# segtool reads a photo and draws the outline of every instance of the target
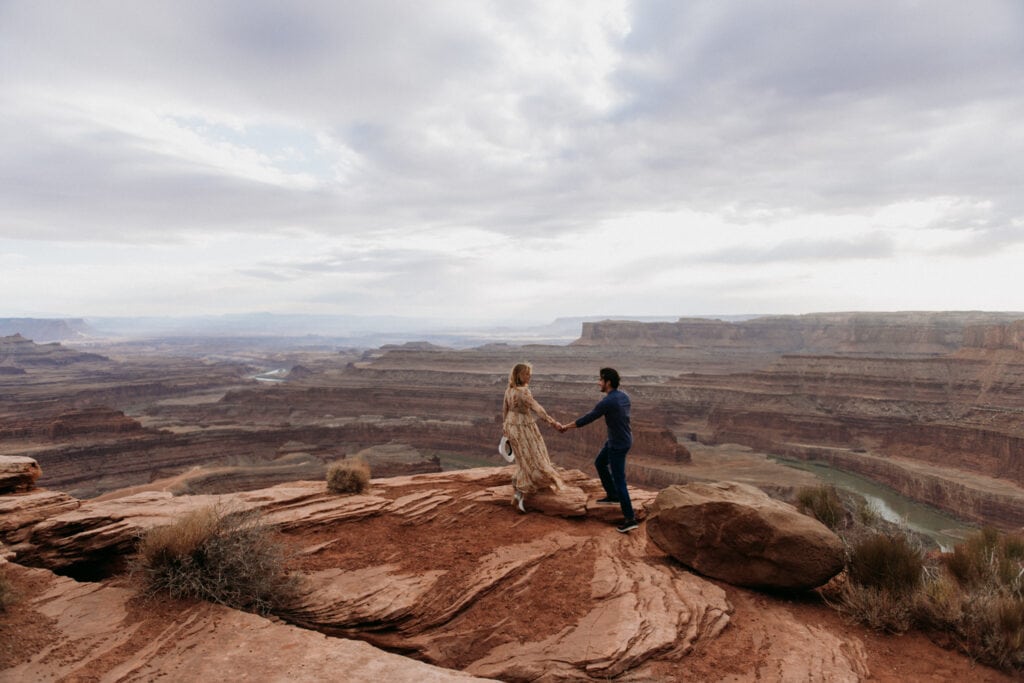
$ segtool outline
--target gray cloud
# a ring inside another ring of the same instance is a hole
[[[611,112],[596,112],[543,72],[511,75],[489,27],[468,17],[464,4],[383,2],[365,6],[308,3],[286,8],[276,3],[185,3],[141,7],[101,2],[53,11],[8,5],[3,56],[15,80],[62,87],[100,78],[130,101],[135,91],[225,110],[243,110],[322,129],[358,155],[359,173],[343,184],[326,183],[319,193],[234,181],[143,149],[96,122],[71,138],[47,139],[48,130],[19,129],[28,142],[7,157],[3,172],[13,213],[57,231],[63,225],[79,234],[85,220],[116,234],[182,229],[262,229],[298,225],[328,232],[426,221],[478,224],[496,230],[555,230],[638,208],[683,206],[711,210],[725,206],[845,211],[931,195],[964,195],[992,200],[1008,219],[1024,212],[1008,181],[1024,172],[1024,154],[1009,155],[1006,143],[1020,147],[1017,111],[1024,74],[1024,41],[1018,40],[1022,9],[1008,2],[918,4],[639,2],[620,48],[622,61],[609,79],[623,102]],[[505,30],[533,31],[523,10]],[[54,34],[46,50],[34,39],[45,31]],[[43,196],[51,210],[30,215]],[[8,101],[5,125],[15,126]]]
[[[882,234],[871,234],[855,240],[824,239],[818,240],[788,240],[766,248],[742,248],[724,249],[697,257],[700,261],[725,264],[762,264],[790,262],[824,261],[828,262],[871,259],[882,259],[892,256],[896,251],[892,240]]]
[[[122,2],[100,0],[88,3],[0,3],[0,239],[182,244],[197,235],[312,235],[341,241],[409,230],[437,232],[470,227],[525,239],[586,234],[588,226],[642,212],[694,211],[725,216],[732,224],[755,223],[777,216],[866,216],[900,202],[944,202],[951,208],[923,229],[964,232],[960,256],[978,258],[1020,245],[1024,200],[1018,188],[1024,165],[1024,6],[1011,0],[866,3],[799,0],[644,2],[619,3],[381,2]],[[229,269],[246,277],[282,283],[302,282],[318,274],[370,277],[385,288],[457,287],[461,265],[436,254],[366,249],[359,255],[342,249],[321,258]],[[877,231],[857,238],[786,239],[769,248],[731,247],[700,257],[710,264],[885,260],[897,253],[893,237]],[[658,245],[638,245],[623,267],[663,262]]]

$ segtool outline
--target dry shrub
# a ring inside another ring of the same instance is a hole
[[[945,558],[946,567],[962,586],[986,588],[1021,597],[1024,593],[1024,539],[1015,534],[1001,535],[993,528],[984,528],[979,532],[970,536],[962,543],[955,546],[953,553]]]
[[[265,614],[286,602],[295,592],[296,582],[285,570],[286,552],[271,530],[260,523],[256,512],[229,512],[218,507],[209,507],[190,512],[174,524],[153,528],[141,538],[134,570],[142,574],[149,594],[165,593],[175,598],[200,598],[232,607]]]
[[[911,541],[894,534],[875,534],[856,543],[849,553],[846,585],[834,595],[824,596],[832,606],[867,625],[883,631],[900,632],[912,627],[928,631],[981,662],[1013,672],[1024,672],[1024,565],[1024,540],[1014,535],[1003,536],[993,529],[983,529],[956,546],[953,551],[927,562]]]
[[[14,599],[13,590],[10,582],[7,576],[5,563],[0,560],[0,612],[5,611],[8,605],[12,604]]]
[[[918,611],[919,590],[924,570],[923,553],[905,535],[871,532],[860,536],[848,550],[846,581],[836,595],[826,599],[834,608],[855,620],[877,630],[889,633],[903,633],[915,624],[915,615]]]
[[[1007,534],[1002,537],[1002,543],[1003,553],[1006,558],[1020,561],[1024,561],[1024,538],[1018,534]]]
[[[942,558],[951,580],[955,580],[964,595],[959,618],[949,624],[949,629],[957,634],[967,652],[981,661],[1004,669],[1021,671],[1024,667],[1024,566],[1024,539],[1014,534],[1003,535],[991,528],[985,528],[969,537],[955,547],[953,552]]]
[[[835,487],[831,485],[824,485],[816,487],[803,487],[797,493],[797,507],[803,513],[814,517],[831,529],[836,529],[845,518],[845,510]]]
[[[986,649],[998,665],[1007,668],[1020,668],[1024,663],[1024,603],[1018,597],[1002,596],[995,603],[990,613],[990,625],[985,642]]]
[[[862,525],[868,527],[874,527],[878,526],[881,518],[876,508],[863,498],[858,498],[856,505],[856,519]]]
[[[853,546],[851,550],[847,568],[851,581],[859,586],[889,591],[895,595],[906,596],[911,595],[921,582],[924,563],[921,549],[912,544],[905,535],[880,533],[867,536]]]
[[[970,536],[948,553],[925,556],[923,543],[908,530],[877,519],[874,524],[865,525],[866,517],[854,509],[846,520],[849,524],[839,532],[847,547],[847,571],[818,593],[829,605],[855,620],[878,630],[896,633],[915,628],[928,632],[935,640],[959,649],[980,662],[1019,674],[1024,671],[1024,537],[1017,534],[1002,534],[993,528],[986,528]],[[808,497],[805,502],[810,508],[812,498]]]
[[[914,621],[920,627],[938,632],[956,632],[956,626],[964,617],[965,596],[958,583],[948,572],[937,571],[933,574],[929,573],[914,596]]]
[[[915,605],[912,593],[900,594],[881,588],[860,585],[852,582],[847,582],[841,589],[837,599],[828,601],[833,607],[856,621],[876,630],[888,633],[903,633],[912,626]]]
[[[357,494],[365,492],[369,488],[370,474],[369,464],[361,460],[343,460],[333,463],[327,470],[327,486],[329,490],[338,493],[352,493]]]
[[[945,558],[946,566],[955,578],[964,586],[969,587],[981,585],[992,578],[992,569],[997,557],[998,533],[995,529],[987,527],[977,533],[970,536],[963,542],[955,546],[952,554]]]
[[[965,603],[963,618],[954,626],[965,645],[965,650],[980,661],[1007,670],[1024,670],[1024,603],[1020,598],[990,593],[986,594],[973,593]]]

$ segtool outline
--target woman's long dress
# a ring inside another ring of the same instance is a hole
[[[527,386],[507,388],[504,396],[503,415],[503,425],[505,433],[508,437],[516,457],[516,468],[513,480],[515,489],[525,494],[533,493],[541,489],[560,490],[564,485],[560,477],[553,467],[544,441],[536,422],[535,414],[550,423],[555,422],[535,399]]]

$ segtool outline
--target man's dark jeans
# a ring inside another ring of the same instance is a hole
[[[625,468],[626,457],[629,449],[613,448],[606,443],[595,460],[595,465],[607,497],[619,501],[625,520],[632,522],[635,518],[626,483]]]

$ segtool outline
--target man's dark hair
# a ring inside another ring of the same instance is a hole
[[[614,389],[618,389],[620,382],[620,378],[619,374],[615,369],[608,367],[600,369],[600,378],[609,382]]]

